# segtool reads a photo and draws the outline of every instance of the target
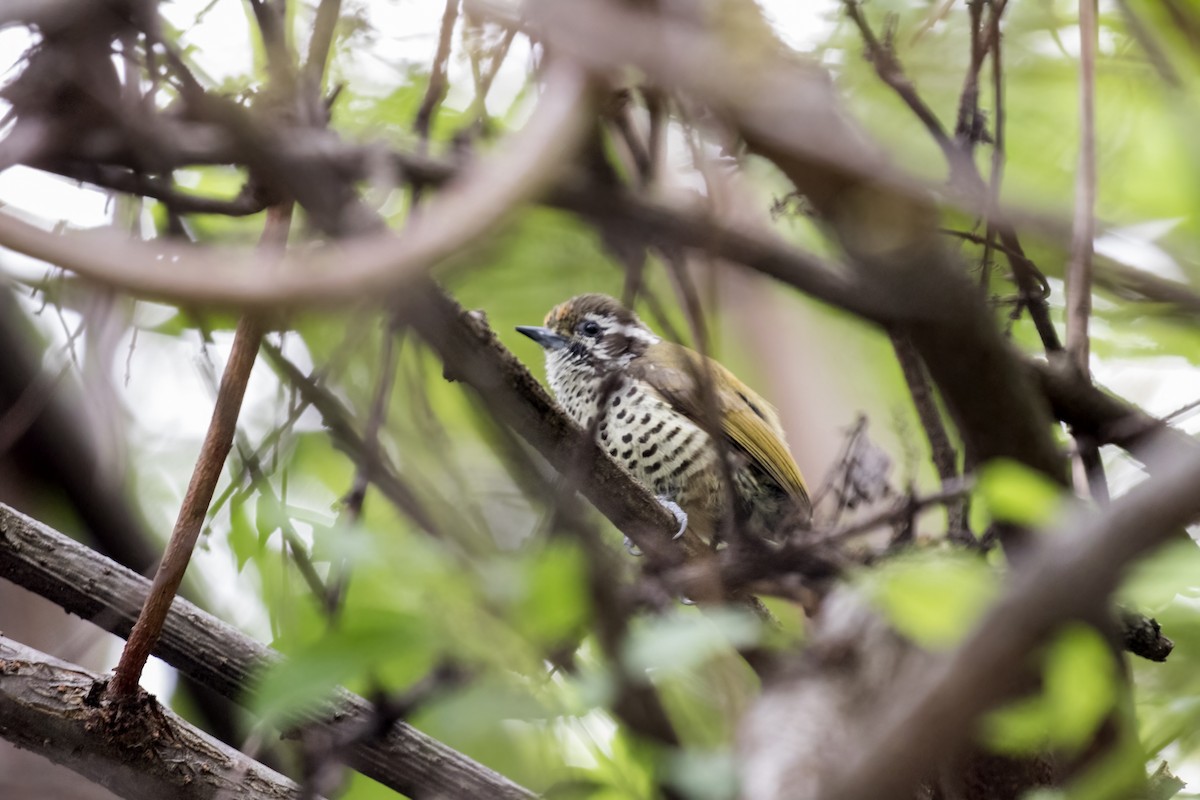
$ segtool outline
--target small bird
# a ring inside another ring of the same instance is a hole
[[[796,529],[810,526],[811,504],[802,475],[788,449],[776,411],[722,365],[683,346],[663,340],[617,300],[604,294],[583,294],[554,307],[546,317],[544,327],[521,326],[516,329],[540,344],[545,351],[548,381],[560,405],[579,425],[594,430],[597,444],[670,508],[682,509],[684,524],[707,541],[718,539],[728,519],[766,539],[778,541]],[[733,508],[710,430],[724,439],[733,485]],[[717,418],[709,425],[706,409],[714,410]],[[711,380],[711,395],[703,388]]]

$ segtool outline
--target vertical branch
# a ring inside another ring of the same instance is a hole
[[[257,22],[267,58],[267,68],[272,83],[281,88],[290,86],[293,75],[293,66],[289,51],[288,34],[286,27],[286,8],[287,0],[248,0]]]
[[[459,12],[460,0],[447,0],[441,22],[438,43],[430,75],[428,87],[418,111],[414,124],[414,129],[424,142],[428,140],[434,114],[447,93],[447,75],[452,36]]]
[[[319,89],[325,73],[328,60],[332,47],[341,7],[341,0],[321,0],[317,10],[304,69],[315,88]]]
[[[981,268],[981,285],[986,293],[991,271],[991,261],[995,243],[996,227],[991,220],[999,201],[1005,158],[1005,127],[1004,82],[1000,26],[1003,4],[993,5],[986,34],[992,61],[993,133],[991,164],[985,210],[986,237]]]
[[[1095,65],[1098,28],[1096,0],[1079,0],[1080,31],[1080,149],[1071,250],[1066,277],[1066,348],[1068,356],[1081,375],[1089,375],[1089,318],[1091,310],[1092,261],[1094,242],[1094,217],[1096,197],[1095,91]],[[1093,499],[1101,503],[1108,502],[1108,489],[1098,447],[1093,437],[1076,435],[1079,454],[1079,469],[1082,479],[1077,482],[1087,486]]]
[[[936,403],[925,368],[915,348],[906,335],[898,331],[891,331],[889,335],[900,366],[930,446],[931,459],[944,489],[951,489],[958,480],[958,455],[951,441]],[[975,544],[969,532],[967,504],[965,495],[947,503],[947,536],[953,540]]]
[[[1089,374],[1089,352],[1088,325],[1091,308],[1091,287],[1094,232],[1094,211],[1096,195],[1095,130],[1095,65],[1097,38],[1097,13],[1096,0],[1080,0],[1079,9],[1081,53],[1080,58],[1080,149],[1071,253],[1067,271],[1066,346],[1069,355],[1082,374]]]
[[[983,121],[979,109],[979,77],[987,52],[983,44],[982,13],[984,0],[967,0],[970,20],[970,62],[960,98],[955,133],[957,143],[966,155],[970,156],[983,131]]]
[[[174,528],[144,604],[123,651],[108,692],[117,701],[135,696],[142,670],[160,635],[168,612],[186,571],[226,458],[232,445],[242,401],[263,333],[262,323],[249,315],[239,320],[229,360],[222,378],[209,428],[206,435]],[[270,209],[260,243],[263,248],[282,249],[290,227],[292,207],[290,203]]]

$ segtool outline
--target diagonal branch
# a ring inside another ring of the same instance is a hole
[[[244,308],[277,308],[304,303],[316,305],[351,302],[403,288],[430,267],[492,230],[509,212],[544,189],[552,180],[559,164],[566,160],[581,136],[589,91],[583,73],[561,62],[549,68],[545,93],[527,125],[487,157],[463,170],[400,236],[387,232],[364,236],[308,254],[289,255],[265,271],[260,257],[242,250],[132,243],[110,231],[67,234],[51,234],[9,215],[0,213],[0,245],[52,263],[109,285],[143,295],[192,303],[238,305]],[[173,264],[170,270],[161,269],[164,260]]]
[[[278,800],[300,797],[300,788],[292,781],[194,727],[168,709],[147,698],[137,715],[114,730],[104,708],[95,701],[95,688],[103,683],[103,677],[0,636],[0,662],[3,666],[3,679],[0,683],[0,736],[66,767],[124,797],[169,797],[181,800],[211,800],[222,797],[252,800]],[[97,735],[97,730],[108,730],[107,735]]]
[[[0,575],[121,637],[128,634],[149,589],[149,581],[52,529],[0,503]],[[490,797],[506,800],[527,800],[532,793],[401,721],[391,726],[384,736],[357,744],[347,761],[355,770],[410,797],[438,797],[456,800]],[[244,704],[252,695],[255,678],[280,658],[279,654],[247,637],[235,628],[180,598],[175,598],[154,653],[175,668],[228,699]],[[375,720],[375,704],[341,689],[330,707],[308,718],[307,724],[315,725],[339,741]]]
[[[184,577],[226,459],[232,446],[242,402],[263,333],[262,322],[247,315],[239,321],[228,363],[222,376],[211,420],[207,431],[172,533],[155,575],[151,591],[123,651],[108,692],[109,696],[119,701],[135,698],[141,673],[152,651],[172,602]],[[266,250],[277,253],[286,243],[292,215],[291,202],[270,209],[260,244]]]
[[[1102,516],[1077,514],[1046,536],[1038,537],[1036,547],[1011,575],[1005,592],[953,653],[902,677],[892,695],[897,700],[840,769],[827,794],[848,800],[869,800],[901,791],[915,782],[935,762],[945,741],[965,736],[973,720],[1003,698],[1009,677],[1019,670],[1022,659],[1066,621],[1087,618],[1112,592],[1128,563],[1173,536],[1200,514],[1200,495],[1194,488],[1200,481],[1200,453],[1172,460],[1171,468],[1114,502]]]

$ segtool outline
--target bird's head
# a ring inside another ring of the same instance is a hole
[[[644,354],[649,347],[661,340],[634,313],[612,297],[601,294],[586,294],[577,296],[554,307],[547,316],[543,327],[520,326],[516,329],[540,344],[546,352],[548,365],[553,369],[586,370],[602,373],[627,366],[634,359]]]

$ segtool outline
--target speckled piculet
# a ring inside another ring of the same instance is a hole
[[[562,408],[581,426],[594,428],[598,445],[661,499],[678,504],[687,515],[687,526],[707,540],[722,531],[725,519],[736,519],[763,538],[776,540],[810,523],[811,503],[801,474],[787,447],[776,411],[717,361],[704,358],[686,347],[662,340],[631,311],[609,296],[585,293],[554,307],[545,319],[545,327],[517,327],[545,349],[548,382]],[[719,429],[729,453],[736,507],[730,508],[718,459],[718,449],[707,431]],[[718,421],[706,426],[704,381],[711,379]]]

